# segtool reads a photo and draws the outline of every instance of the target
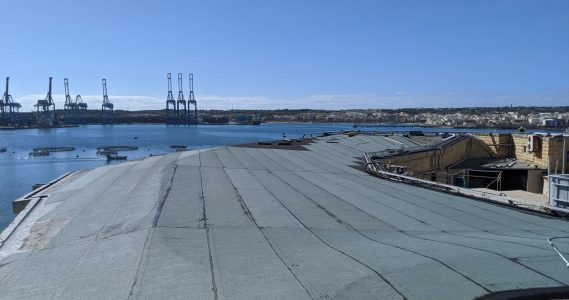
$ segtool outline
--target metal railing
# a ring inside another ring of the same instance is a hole
[[[470,197],[502,203],[507,203],[511,205],[532,207],[565,214],[569,214],[569,209],[561,208],[520,199],[513,198],[502,193],[495,193],[484,191],[480,191],[432,181],[401,174],[391,172],[381,167],[381,163],[374,160],[369,153],[365,153],[363,158],[365,162],[364,168],[366,172],[377,177],[419,186],[441,191],[460,195]]]
[[[412,147],[408,147],[396,149],[388,149],[380,151],[366,153],[375,159],[388,158],[395,155],[399,156],[405,154],[417,153],[421,152],[444,149],[457,143],[467,138],[467,136],[461,135],[453,135],[436,144]]]
[[[567,268],[569,268],[569,262],[568,260],[556,246],[554,242],[554,240],[565,239],[569,239],[569,236],[560,236],[558,237],[552,237],[547,240],[548,242],[556,253],[557,253],[564,262]]]

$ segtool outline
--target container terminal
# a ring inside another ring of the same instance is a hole
[[[505,299],[523,296],[567,298],[568,292],[569,223],[564,218],[564,174],[557,175],[557,202],[532,202],[501,194],[504,190],[518,187],[503,179],[500,192],[495,179],[479,178],[480,170],[497,166],[505,172],[526,172],[543,169],[520,167],[504,158],[518,137],[463,136],[439,137],[347,133],[327,134],[301,139],[257,143],[178,152],[70,173],[56,179],[14,202],[20,204],[18,217],[0,234],[0,299],[56,298],[61,299],[158,299],[183,298],[216,299],[224,298],[301,299],[331,298],[342,299]],[[542,150],[558,142],[559,137],[540,136]],[[475,158],[484,159],[480,164],[466,163],[447,170],[446,166]],[[412,158],[423,155],[431,168],[414,163]],[[486,180],[494,181],[478,193],[469,185],[483,185]],[[525,194],[533,180],[528,172]]]
[[[53,86],[57,87],[57,82],[53,85],[53,77],[49,77],[48,91],[45,98],[39,100],[33,105],[35,112],[22,112],[22,104],[15,100],[10,91],[10,77],[6,77],[4,94],[0,100],[0,130],[14,129],[74,127],[85,124],[101,124],[105,125],[120,124],[145,123],[176,125],[194,125],[198,124],[215,125],[227,124],[246,125],[258,125],[264,122],[304,122],[327,123],[353,123],[355,129],[374,129],[397,127],[438,128],[474,130],[484,128],[508,130],[516,130],[520,128],[534,129],[563,132],[569,126],[569,106],[549,107],[480,107],[446,108],[368,109],[333,110],[303,109],[232,109],[228,111],[211,109],[199,111],[194,90],[194,74],[189,72],[187,78],[189,93],[187,98],[184,93],[184,73],[177,73],[177,81],[178,93],[175,99],[172,84],[172,73],[166,73],[167,90],[164,109],[137,111],[128,111],[133,107],[127,107],[112,99],[107,92],[107,79],[101,79],[102,97],[90,106],[79,93],[73,98],[70,92],[70,79],[64,78],[63,83],[65,100],[62,107],[56,107],[52,94]]]

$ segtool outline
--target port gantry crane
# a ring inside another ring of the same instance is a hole
[[[190,124],[197,124],[198,122],[197,106],[197,102],[195,98],[193,86],[193,73],[190,73],[189,76],[189,90],[190,88],[188,102],[189,110],[191,110],[191,106],[193,105],[194,109],[193,116],[189,115],[190,117]]]
[[[76,102],[77,112],[76,118],[77,116],[77,124],[83,124],[85,119],[86,111],[88,107],[87,103],[83,102],[81,95],[76,95],[75,104]]]
[[[171,77],[171,73],[167,73],[168,87],[168,93],[166,101],[166,123],[175,123],[176,119],[177,112],[176,111],[176,102],[173,96],[172,90]],[[170,103],[172,106],[171,110],[170,108]]]
[[[37,122],[39,126],[53,126],[56,120],[55,105],[52,96],[52,77],[49,77],[49,87],[48,92],[45,99],[39,99],[35,105],[34,105],[37,109]]]
[[[76,124],[77,121],[78,109],[77,103],[73,101],[69,93],[69,83],[67,78],[64,78],[65,95],[64,114],[64,119],[66,124]]]
[[[0,124],[16,124],[19,120],[19,110],[21,107],[20,103],[15,103],[12,98],[11,94],[9,92],[9,77],[6,77],[5,91],[3,95],[2,99],[0,99]]]
[[[108,97],[107,90],[106,79],[102,79],[103,93],[103,100],[101,112],[101,120],[102,124],[112,124],[113,122],[113,115],[114,107],[113,103],[110,102]]]
[[[179,123],[186,124],[187,122],[188,110],[187,106],[186,101],[184,98],[183,91],[183,77],[182,73],[178,73],[178,86],[179,90],[176,109],[176,115],[178,122]],[[183,105],[183,109],[181,112],[180,108],[180,105]]]

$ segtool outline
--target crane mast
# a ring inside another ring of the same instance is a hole
[[[64,115],[65,123],[70,124],[75,124],[77,121],[77,117],[78,113],[77,109],[77,105],[72,99],[70,95],[69,88],[69,82],[67,78],[64,78],[65,98],[64,111]]]
[[[5,92],[2,99],[2,109],[4,113],[4,108],[5,104],[7,106],[11,101],[11,96],[9,92],[9,77],[6,77]]]
[[[45,99],[39,99],[35,105],[34,105],[37,109],[37,120],[38,126],[43,127],[49,127],[54,126],[56,122],[55,105],[52,96],[52,81],[53,77],[49,77],[49,87],[48,92]]]
[[[198,122],[197,106],[197,102],[195,98],[193,84],[193,73],[190,73],[189,76],[189,90],[190,88],[188,102],[191,111],[191,109],[192,104],[194,109],[193,114],[190,119],[190,123],[195,124],[199,123]]]
[[[77,94],[75,99],[76,111],[77,112],[76,119],[77,124],[82,124],[85,122],[85,118],[86,112],[88,106],[87,103],[83,102],[81,95]]]
[[[103,101],[101,109],[101,120],[102,124],[112,124],[114,120],[114,104],[110,101],[108,97],[106,79],[102,79],[103,93]]]
[[[178,88],[179,90],[177,102],[176,111],[177,122],[180,123],[186,123],[187,119],[187,106],[186,101],[184,97],[183,90],[183,77],[182,73],[178,73]],[[181,112],[180,108],[181,104],[183,106],[183,110]]]
[[[103,93],[103,105],[110,103],[108,96],[107,90],[106,79],[102,79]]]
[[[68,79],[66,78],[64,78],[64,83],[66,99],[66,104],[71,103],[71,98],[69,94],[69,86]]]
[[[11,97],[9,93],[9,77],[6,77],[6,84],[5,91],[3,95],[2,99],[0,99],[0,120],[3,121],[4,121],[7,112],[6,111],[6,110],[8,107],[8,103],[10,103],[10,97]]]
[[[168,88],[168,92],[166,102],[166,123],[175,123],[176,121],[176,117],[177,113],[176,108],[176,102],[173,96],[172,89],[171,77],[171,73],[167,73]],[[169,108],[171,104],[172,108]]]
[[[2,99],[0,99],[0,124],[15,124],[19,119],[19,110],[22,106],[18,103],[15,103],[12,98],[9,91],[9,77],[6,77],[5,91],[3,95]]]

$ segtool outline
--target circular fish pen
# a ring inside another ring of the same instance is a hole
[[[33,148],[32,151],[35,152],[59,152],[74,151],[75,149],[75,147],[41,147],[37,148]]]
[[[63,152],[74,151],[76,147],[39,147],[37,148],[33,148],[31,153],[30,151],[29,156],[33,157],[40,156],[46,156],[50,155],[51,152]]]

